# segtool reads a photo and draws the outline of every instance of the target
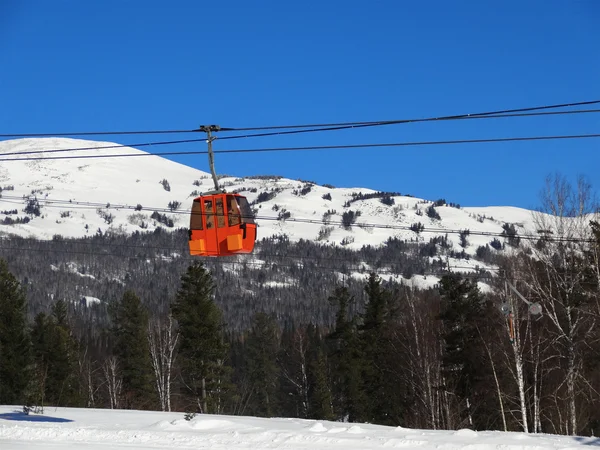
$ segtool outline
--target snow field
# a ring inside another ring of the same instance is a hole
[[[46,407],[44,415],[23,414],[18,406],[0,406],[0,450],[51,449],[55,450],[99,448],[158,449],[192,448],[241,450],[246,449],[303,449],[320,450],[331,449],[362,450],[386,448],[416,448],[424,450],[564,450],[600,445],[600,438],[558,436],[554,435],[491,431],[478,432],[467,429],[451,431],[420,430],[372,425],[286,418],[263,418],[236,416],[199,415],[187,421],[182,413],[65,408]]]

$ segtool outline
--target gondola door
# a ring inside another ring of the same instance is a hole
[[[219,255],[226,255],[228,250],[227,246],[227,242],[228,230],[226,226],[226,218],[224,206],[224,200],[225,196],[214,196],[214,207],[216,227],[216,237],[217,245],[216,250]]]
[[[204,215],[206,222],[206,229],[205,233],[206,239],[206,249],[209,256],[217,256],[219,253],[219,244],[217,236],[217,232],[215,220],[215,210],[214,197],[203,199],[203,205]]]

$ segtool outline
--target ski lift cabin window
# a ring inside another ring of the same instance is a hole
[[[256,238],[256,226],[251,209],[246,198],[238,194],[219,193],[197,197],[193,201],[190,220],[189,241],[189,249],[191,255],[216,257],[252,253]]]

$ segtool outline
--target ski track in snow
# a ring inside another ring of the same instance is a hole
[[[184,413],[65,408],[46,407],[44,414],[23,415],[19,406],[0,406],[0,449],[5,450],[62,450],[80,448],[176,449],[181,448],[230,449],[236,450],[251,449],[306,449],[317,450],[334,449],[357,450],[392,448],[432,450],[565,450],[600,445],[600,439],[592,437],[573,437],[544,434],[537,435],[514,432],[485,431],[479,432],[467,429],[452,431],[421,430],[372,425],[286,418],[262,418],[235,416],[199,415],[189,421],[184,419]]]

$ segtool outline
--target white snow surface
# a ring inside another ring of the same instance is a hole
[[[477,431],[466,429],[447,431],[424,430],[361,424],[287,418],[263,418],[236,416],[199,415],[188,421],[183,413],[65,408],[46,407],[43,414],[24,415],[20,406],[0,406],[0,450],[61,450],[84,449],[173,449],[190,448],[239,450],[243,449],[318,450],[330,449],[363,450],[386,448],[416,448],[424,450],[568,450],[600,445],[600,439],[592,437],[573,437],[544,434],[527,434],[519,432]]]

